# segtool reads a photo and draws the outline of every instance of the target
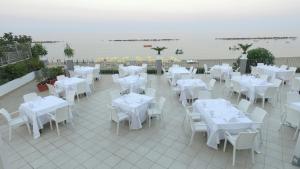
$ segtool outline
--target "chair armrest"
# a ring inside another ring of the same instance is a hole
[[[225,133],[225,137],[230,137],[232,135],[227,131],[225,131],[224,135]]]

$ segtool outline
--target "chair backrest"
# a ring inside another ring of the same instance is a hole
[[[88,73],[86,79],[88,83],[89,84],[93,84],[94,83],[94,79],[93,74],[89,73],[89,75]]]
[[[250,115],[251,120],[253,120],[255,122],[259,123],[263,123],[266,115],[267,115],[267,113],[264,109],[257,107],[255,107],[255,108],[251,114]]]
[[[235,91],[239,91],[237,92],[241,91],[241,87],[240,83],[234,80],[230,81],[232,82],[234,92]]]
[[[200,95],[203,93],[199,92],[203,89],[202,88],[201,86],[192,86],[187,88],[187,92],[189,95],[190,97],[191,95],[191,99],[196,99],[202,96]]]
[[[198,99],[211,99],[211,92],[205,90],[201,90],[197,93],[200,93],[198,95]]]
[[[193,71],[193,67],[192,65],[189,69],[189,72],[192,73]]]
[[[145,93],[147,96],[155,97],[156,93],[156,90],[153,88],[146,88]]]
[[[294,72],[296,72],[297,68],[295,67],[289,67],[289,71],[290,70]]]
[[[116,108],[111,106],[112,105],[107,105],[108,108],[110,112],[111,119],[116,122],[120,121],[119,120],[118,112]]]
[[[264,66],[264,63],[257,63],[257,66]]]
[[[56,77],[58,81],[59,80],[62,80],[66,78],[65,75],[60,75]]]
[[[286,65],[282,65],[281,64],[280,69],[287,69],[288,66]]]
[[[45,84],[47,85],[49,93],[49,95],[56,95],[55,87],[51,84],[47,84],[49,83]]]
[[[87,88],[86,83],[87,82],[81,82],[77,84],[77,87],[76,92],[79,94],[81,94],[86,92],[86,86]]]
[[[118,99],[116,98],[120,97],[120,92],[117,90],[111,90],[110,93],[111,100]]]
[[[161,97],[159,98],[158,107],[159,111],[162,112],[165,104],[165,100],[167,100],[163,97]]]
[[[0,114],[2,114],[5,118],[7,121],[8,122],[10,122],[12,118],[11,117],[11,116],[7,110],[3,108],[0,109]]]
[[[75,77],[76,75],[77,74],[73,71],[69,70],[68,73],[69,71],[69,76],[71,77]]]
[[[195,75],[197,72],[197,68],[194,68],[192,73]]]
[[[214,87],[216,80],[215,79],[211,79],[209,82],[209,88],[211,91]]]
[[[100,70],[100,64],[95,64],[95,68]]]
[[[72,89],[71,90],[67,90],[66,93],[66,99],[69,104],[69,105],[73,105],[75,103],[74,99],[75,99],[76,90]]]
[[[208,71],[208,67],[207,64],[204,64],[204,71],[207,72]]]
[[[69,119],[69,114],[68,107],[64,107],[57,109],[55,112],[55,119],[57,122],[61,122]]]
[[[251,104],[251,102],[247,100],[243,99],[242,98],[238,105],[239,110],[243,112],[243,113],[247,113],[249,108]]]
[[[249,149],[254,148],[254,144],[255,138],[257,134],[257,132],[255,131],[251,131],[247,132],[240,132],[237,137],[235,145],[236,149]]]
[[[227,63],[222,63],[222,66],[226,66],[229,67],[229,64]]]
[[[40,98],[35,92],[27,94],[26,94],[23,96],[24,102],[28,102],[36,100]]]
[[[239,72],[231,72],[231,76],[241,76],[241,73]]]
[[[274,79],[273,78],[271,82],[273,83],[275,87],[279,88],[281,86],[282,82],[282,80],[275,78]]]
[[[100,69],[101,68],[97,68],[93,69],[93,76],[94,78],[98,78],[99,77]]]

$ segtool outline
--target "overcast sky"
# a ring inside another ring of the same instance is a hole
[[[106,33],[164,33],[168,32],[173,33],[180,32],[191,33],[199,33],[209,31],[213,33],[226,34],[226,33],[239,35],[262,34],[291,35],[299,36],[300,28],[300,0],[105,0],[6,0],[0,0],[0,33],[11,31],[17,33],[21,33],[39,36],[49,34],[66,32],[81,33],[91,32]]]

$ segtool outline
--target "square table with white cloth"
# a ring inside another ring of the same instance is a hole
[[[269,76],[270,80],[271,79],[277,78],[285,81],[289,81],[292,80],[292,79],[294,75],[294,71],[292,70],[283,69],[275,66],[265,65],[260,65],[262,66],[257,66],[257,70],[260,74],[264,74]]]
[[[246,95],[250,100],[252,102],[254,102],[256,94],[256,92],[265,92],[268,88],[269,87],[273,86],[274,84],[262,79],[254,77],[255,76],[247,76],[245,75],[241,76],[233,76],[231,80],[237,82],[242,86],[240,87],[247,90]]]
[[[131,125],[130,128],[133,129],[138,129],[142,128],[142,122],[146,120],[147,117],[146,112],[148,109],[151,103],[153,102],[154,98],[149,96],[137,94],[135,93],[130,93],[125,95],[124,95],[112,101],[112,106],[117,108],[121,110],[122,112],[127,113],[128,113],[129,116],[131,121]]]
[[[39,129],[43,129],[43,124],[49,122],[49,118],[47,114],[48,113],[52,112],[60,108],[68,106],[68,102],[62,99],[55,96],[47,96],[45,97],[37,100],[24,103],[20,104],[19,111],[27,116],[29,120],[33,127],[33,136],[35,139],[41,136],[40,135]]]
[[[220,79],[220,82],[223,78],[224,80],[226,76],[229,77],[232,72],[232,67],[228,65],[214,65],[212,68],[211,66],[210,73],[213,78],[217,78]]]
[[[87,74],[93,74],[93,71],[97,69],[95,67],[85,66],[78,66],[80,67],[75,67],[74,70],[74,72],[80,76],[85,78],[86,76],[87,78]]]
[[[201,90],[207,90],[207,85],[200,79],[181,79],[177,81],[177,86],[179,87],[180,91],[180,101],[183,101],[181,102],[186,103],[186,100],[192,97],[191,94],[194,91],[191,91],[195,88]]]
[[[144,69],[142,66],[135,66],[131,65],[133,66],[124,66],[119,68],[121,69],[126,73],[130,75],[136,75],[142,73],[143,73]]]
[[[168,71],[171,77],[171,83],[172,85],[176,85],[177,79],[178,81],[181,77],[181,75],[186,75],[191,73],[184,67],[170,67]]]
[[[244,130],[254,127],[255,123],[251,120],[244,114],[241,112],[228,101],[221,99],[208,99],[204,100],[197,100],[193,105],[193,111],[199,113],[201,117],[207,124],[208,128],[208,132],[207,145],[215,149],[218,149],[217,145],[220,143],[220,140],[224,139],[224,132],[227,131],[231,133],[237,133]]]
[[[84,79],[76,77],[72,77],[70,78],[65,78],[61,80],[56,81],[54,85],[59,88],[63,89],[66,93],[69,89],[72,90],[76,90],[77,93],[78,86],[82,84],[83,86],[84,84],[84,87],[86,94],[91,93],[91,90],[89,85],[86,79]]]
[[[138,92],[139,88],[141,88],[141,86],[145,85],[146,81],[147,80],[143,77],[136,75],[130,75],[132,76],[122,77],[124,78],[119,78],[118,81],[122,89],[122,90],[126,90],[128,89],[132,92]]]

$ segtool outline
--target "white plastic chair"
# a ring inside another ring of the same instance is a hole
[[[151,118],[154,117],[158,117],[161,119],[159,120],[164,120],[164,117],[165,115],[163,110],[165,102],[166,99],[164,97],[160,97],[159,101],[152,107],[148,109],[148,115],[149,129],[151,125]]]
[[[192,106],[190,106],[184,105],[185,113],[186,113],[184,118],[183,120],[183,124],[181,125],[185,126],[185,124],[187,124],[185,128],[186,130],[187,125],[190,124],[190,120],[195,121],[199,121],[201,120],[200,113],[198,113],[192,112]]]
[[[264,74],[260,74],[259,77],[261,79],[265,81],[268,81],[268,77],[270,76]]]
[[[237,76],[241,76],[241,73],[239,72],[231,72],[231,75],[232,77]]]
[[[189,69],[189,72],[192,73],[194,68],[193,67],[192,65]]]
[[[225,88],[223,92],[225,96],[226,95],[227,96],[232,94],[233,90],[233,86],[230,78],[226,77],[225,80]]]
[[[145,95],[152,97],[156,98],[155,97],[156,95],[156,90],[153,88],[146,88],[145,93]]]
[[[289,67],[287,65],[282,65],[281,64],[280,69],[283,69],[285,70]]]
[[[256,96],[257,94],[256,99],[257,97],[262,98],[262,107],[264,107],[265,103],[265,99],[272,99],[273,104],[275,100],[276,102],[277,88],[278,87],[270,86],[266,89],[268,90],[262,91],[256,91]]]
[[[216,82],[216,80],[215,79],[211,79],[209,82],[208,86],[208,90],[211,90],[209,91],[213,90],[214,86]]]
[[[232,80],[233,90],[234,92],[238,93],[237,101],[238,103],[241,95],[246,93],[247,91],[247,89],[242,88],[239,82],[233,81]]]
[[[238,109],[244,113],[246,113],[247,114],[251,104],[251,102],[245,99],[241,99],[238,105],[237,106]]]
[[[296,67],[289,67],[289,70],[293,71],[295,73],[297,69]]]
[[[197,68],[194,68],[192,74],[193,78],[196,78],[197,70]]]
[[[49,95],[53,95],[59,97],[59,94],[63,92],[63,90],[54,86],[55,85],[49,84],[47,82],[46,86],[47,85],[49,91]]]
[[[210,74],[210,70],[208,68],[207,64],[204,64],[204,73],[205,75]]]
[[[23,96],[23,98],[25,103],[28,102],[37,100],[41,98],[40,96],[39,96],[34,92],[26,94]]]
[[[192,116],[189,116],[189,123],[191,128],[191,132],[192,132],[189,145],[193,145],[192,144],[194,137],[195,133],[198,132],[207,132],[207,124],[203,121],[194,121]]]
[[[75,100],[76,90],[74,89],[70,89],[66,91],[66,101],[68,102],[69,108],[69,112],[73,113],[75,105]]]
[[[60,131],[58,125],[58,123],[64,122],[68,120],[72,120],[70,118],[70,113],[68,109],[68,107],[63,107],[58,109],[52,114],[53,113],[48,113],[50,120],[49,119],[50,125],[51,130],[53,130],[52,123],[52,121],[55,121],[57,132],[58,136],[60,136]]]
[[[89,86],[91,86],[92,89],[95,90],[94,82],[94,78],[93,74],[87,74],[87,75],[86,79]]]
[[[20,115],[14,118],[13,119],[8,111],[3,108],[1,109],[0,110],[0,114],[2,114],[5,118],[8,123],[9,127],[9,141],[11,140],[12,136],[12,129],[20,126],[24,124],[26,124],[29,134],[31,135],[31,131],[28,121],[27,117],[23,115]],[[18,112],[16,112],[11,113],[14,114]]]
[[[253,131],[245,132],[241,132],[237,135],[232,135],[228,132],[226,130],[225,134],[225,138],[224,147],[223,151],[225,152],[227,143],[228,140],[233,146],[233,160],[232,164],[233,166],[235,165],[236,151],[237,150],[247,149],[251,149],[252,163],[254,163],[254,146],[255,138],[257,134],[257,132]]]
[[[117,123],[117,130],[116,132],[118,136],[119,134],[119,128],[120,122],[127,120],[129,121],[129,127],[130,125],[130,120],[128,114],[121,112],[117,112],[117,109],[109,105],[107,106],[110,112],[110,116],[111,120]]]
[[[100,70],[100,64],[95,64],[95,68]]]
[[[266,115],[268,114],[264,109],[257,107],[252,111],[253,112],[248,115],[251,120],[256,123],[256,129],[258,130],[260,137],[260,143],[264,142],[262,140],[262,129]]]
[[[143,62],[142,66],[144,74],[145,73],[147,73],[147,64],[144,64]]]
[[[86,89],[86,82],[81,82],[77,84],[76,94],[77,96],[77,100],[79,103],[79,95],[84,94],[87,92]]]
[[[64,75],[60,75],[55,78],[59,81],[60,80],[62,80],[66,78],[66,76]]]
[[[97,67],[96,69],[96,65],[95,68],[93,71],[93,78],[97,80],[101,79],[100,78],[100,64],[98,69]]]
[[[114,83],[118,83],[119,78],[119,74],[113,74],[112,77]]]

